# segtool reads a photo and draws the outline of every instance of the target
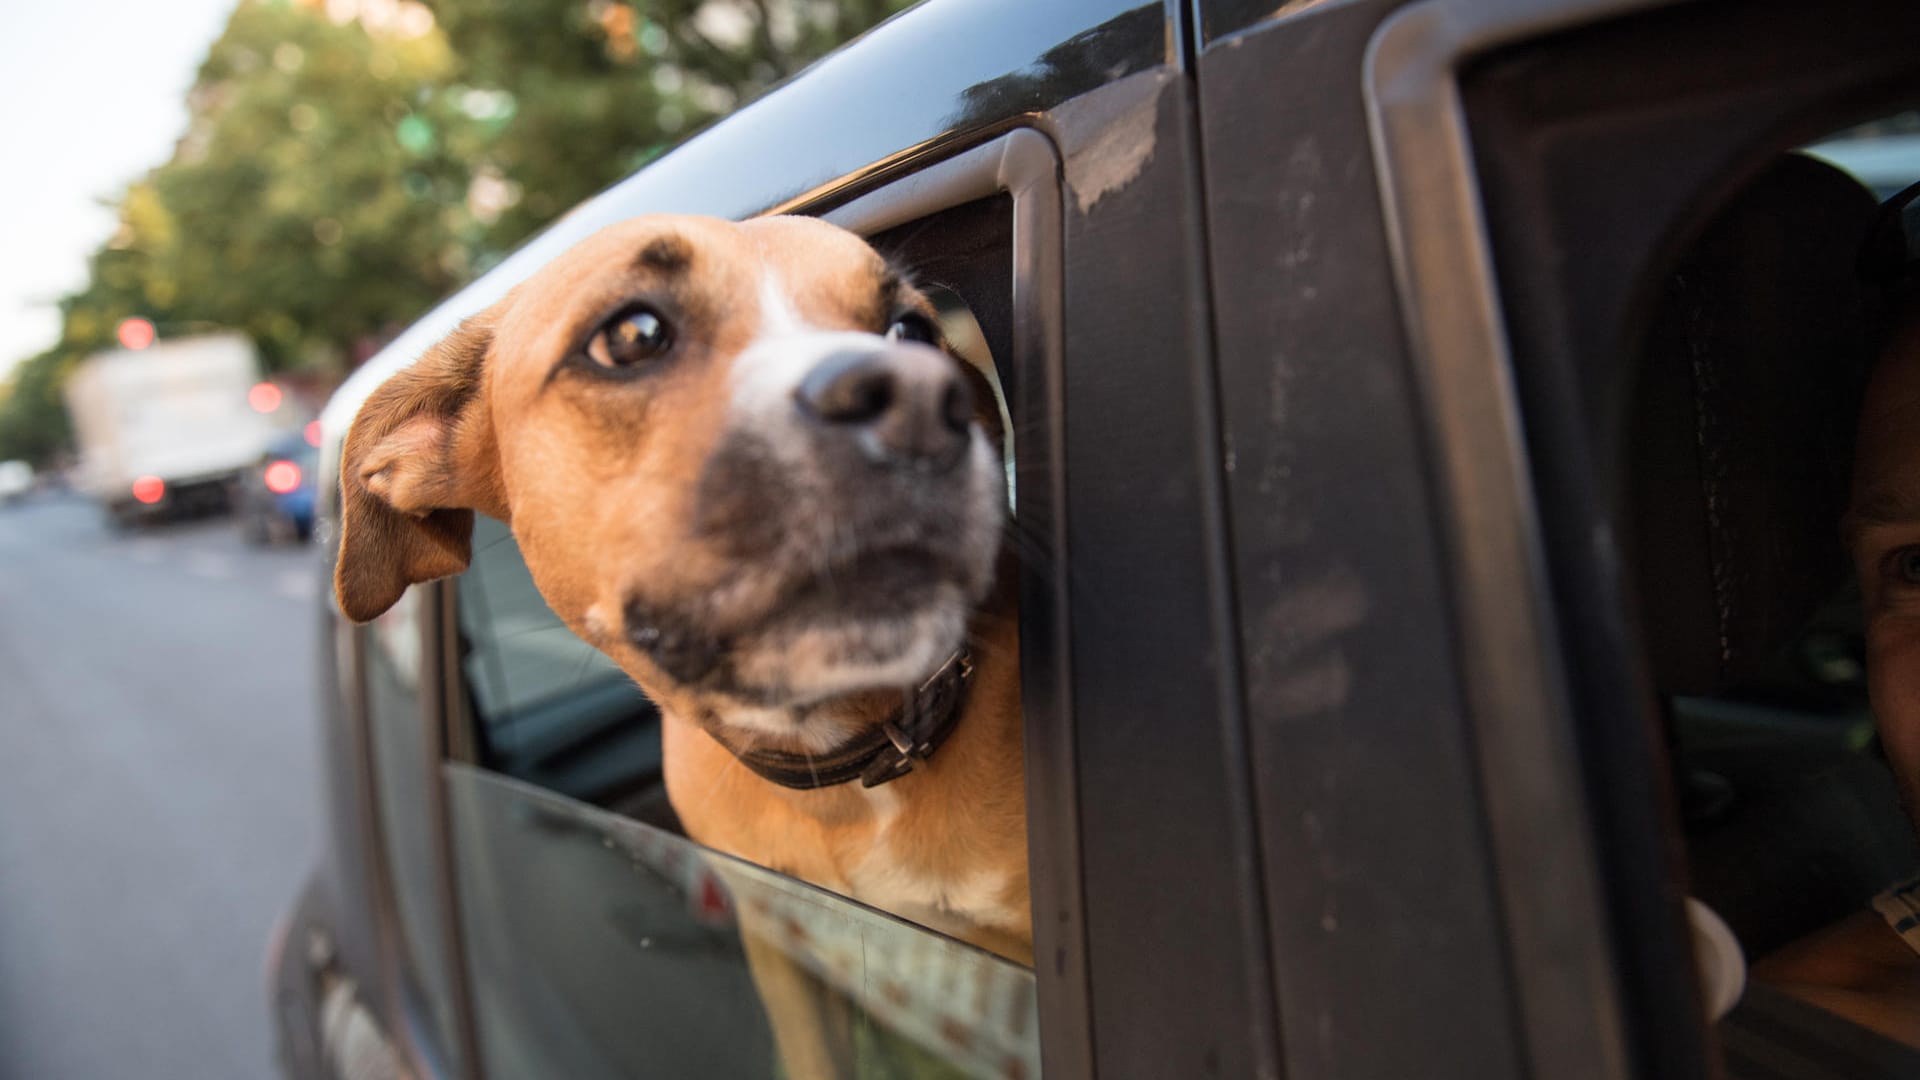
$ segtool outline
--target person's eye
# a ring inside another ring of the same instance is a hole
[[[1906,546],[1895,551],[1892,556],[1894,576],[1902,584],[1920,586],[1920,544]]]
[[[1883,580],[1895,588],[1920,588],[1920,544],[1910,544],[1890,550],[1881,560]]]
[[[593,363],[609,370],[622,371],[634,369],[667,353],[673,344],[673,335],[670,326],[660,314],[646,305],[636,304],[623,309],[605,322],[588,341],[585,352]]]

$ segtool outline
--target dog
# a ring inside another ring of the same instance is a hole
[[[817,219],[648,216],[613,225],[577,244],[380,386],[359,410],[343,447],[337,601],[347,617],[366,622],[391,606],[408,586],[465,569],[475,510],[509,523],[543,598],[569,627],[620,665],[660,708],[667,796],[692,839],[1029,963],[1032,953],[1013,575],[1000,544],[1006,509],[997,412],[980,374],[945,350],[930,300],[860,237]],[[774,1017],[783,1053],[831,1073],[830,1053],[795,1049],[808,1033]],[[747,932],[749,956],[764,991],[778,976]]]

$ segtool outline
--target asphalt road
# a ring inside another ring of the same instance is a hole
[[[0,508],[0,1079],[41,1080],[260,1078],[273,1075],[262,959],[270,929],[313,862],[318,844],[314,692],[317,565],[311,548],[246,548],[225,519],[162,527],[123,537],[108,534],[91,504],[65,497]]]

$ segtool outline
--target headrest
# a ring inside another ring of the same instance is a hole
[[[1658,690],[1663,694],[1707,694],[1728,689],[1757,674],[1770,656],[1790,641],[1849,573],[1836,526],[1847,500],[1853,433],[1873,335],[1868,294],[1855,263],[1878,206],[1866,187],[1831,165],[1794,153],[1776,160],[1718,212],[1668,281],[1656,308],[1630,414],[1629,529],[1640,591],[1641,619]]]

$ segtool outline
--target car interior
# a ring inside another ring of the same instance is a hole
[[[1806,155],[1790,153],[1770,164],[1717,213],[1672,275],[1649,330],[1630,442],[1635,557],[1650,671],[1669,721],[1693,890],[1728,921],[1750,956],[1757,957],[1852,910],[1912,866],[1909,832],[1875,740],[1866,701],[1858,596],[1837,526],[1847,501],[1852,430],[1873,348],[1871,300],[1855,273],[1860,247],[1878,206],[1868,188],[1835,166]]]
[[[1912,129],[1909,113],[1763,162],[1700,218],[1649,302],[1643,348],[1633,377],[1618,501],[1645,661],[1668,756],[1689,892],[1725,920],[1749,963],[1865,907],[1873,894],[1915,872],[1917,850],[1868,707],[1860,597],[1838,527],[1848,499],[1854,424],[1888,311],[1881,284],[1863,273],[1863,255],[1892,182],[1878,176],[1878,189],[1840,165],[1880,132]],[[1760,1054],[1736,1025],[1722,1028],[1722,1052],[1737,1074],[1777,1058],[1777,1045]],[[1833,1029],[1815,1045],[1822,1054],[1861,1037]]]
[[[1748,976],[1739,1005],[1703,1039],[1669,1020],[1701,1009],[1714,990],[1682,996],[1669,973],[1704,955],[1700,930],[1673,924],[1683,891],[1719,915],[1748,965],[1867,906],[1872,897],[1915,871],[1916,845],[1868,708],[1861,602],[1840,533],[1865,382],[1890,315],[1888,283],[1862,264],[1885,200],[1920,178],[1913,54],[1891,44],[1892,5],[1828,9],[1759,5],[1675,5],[1524,42],[1478,57],[1459,82],[1496,272],[1558,650],[1616,951],[1616,973],[1646,1059],[1742,1076],[1912,1076],[1912,1052]]]

